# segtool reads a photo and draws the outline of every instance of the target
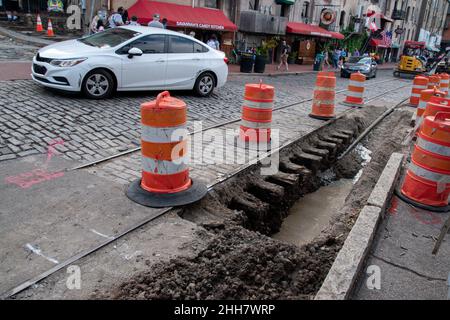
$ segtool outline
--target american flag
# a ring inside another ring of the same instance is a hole
[[[382,43],[387,46],[385,47],[390,47],[392,43],[392,32],[384,30],[380,32],[380,34],[382,38]]]

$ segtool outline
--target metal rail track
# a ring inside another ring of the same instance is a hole
[[[95,160],[67,169],[67,171],[71,171],[85,168],[93,166],[116,158],[136,152],[141,150],[141,147],[137,147],[135,148],[118,153],[101,159]],[[227,121],[223,122],[195,131],[189,133],[190,136],[199,133],[209,130],[225,126],[231,124],[239,122],[242,119],[238,118],[234,118]],[[281,110],[292,107],[298,105],[302,103],[308,102],[313,100],[313,98],[307,98],[294,103],[289,104],[274,108],[273,111]],[[388,82],[395,81],[403,81],[405,80],[391,79],[387,79],[389,80],[384,80],[372,83],[370,85],[375,85]],[[343,89],[336,91],[336,94],[343,93],[349,90],[347,89]],[[370,102],[370,100],[366,100],[365,103]]]
[[[173,207],[166,207],[158,210],[148,217],[134,224],[114,237],[108,239],[92,248],[81,252],[69,258],[50,269],[18,285],[12,289],[0,295],[0,299],[7,299],[21,292],[52,275],[53,274],[79,260],[86,257],[141,227],[161,216],[175,208]],[[299,138],[295,138],[274,149],[269,151],[248,162],[248,163],[231,172],[212,184],[208,185],[208,191],[212,190],[216,186],[230,179],[255,164],[262,159],[294,143]],[[122,155],[137,151],[141,148],[137,148],[133,151],[129,150],[113,156],[102,159],[94,163],[90,163],[73,168],[68,170],[74,170],[87,167],[116,158]],[[364,103],[368,103],[380,97],[409,85],[409,84],[388,90],[382,93],[369,98]],[[353,109],[350,108],[339,115],[334,119],[328,120],[320,127],[312,131],[309,135],[315,132],[324,126],[329,124],[342,117]],[[310,101],[313,99],[305,99],[300,102],[280,107],[273,110],[284,109],[301,103]],[[219,125],[212,126],[215,128],[239,121],[239,119],[225,122]],[[405,99],[395,105],[396,108],[407,99]],[[378,82],[373,84],[388,82],[392,80]],[[343,89],[338,91],[339,93],[347,91]],[[201,131],[189,133],[192,135]],[[202,131],[211,129],[211,127],[203,130]]]

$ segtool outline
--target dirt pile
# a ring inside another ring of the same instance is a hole
[[[191,208],[195,213],[185,212],[184,217],[203,226],[213,237],[207,248],[194,258],[177,258],[163,264],[152,265],[149,271],[138,275],[114,289],[108,298],[121,299],[311,299],[319,289],[356,218],[377,181],[391,153],[402,149],[401,143],[409,128],[409,120],[411,115],[409,111],[396,111],[371,132],[362,144],[372,151],[372,159],[364,169],[364,173],[355,185],[346,200],[344,207],[337,213],[328,226],[324,226],[322,234],[306,245],[298,247],[275,240],[254,230],[244,229],[255,225],[247,222],[253,218],[243,210],[234,210],[228,207],[235,195],[250,191],[242,183],[228,186],[224,192],[215,193],[207,200],[209,205],[201,204]],[[354,151],[327,169],[332,171],[330,176],[341,177],[352,177],[361,167],[361,157]],[[286,212],[285,203],[269,201],[270,206],[264,208],[265,217]],[[375,111],[367,111],[371,116],[358,122],[358,133],[376,117]],[[309,168],[301,167],[303,174],[302,179],[311,179],[317,182],[317,173]],[[284,174],[283,181],[291,183],[291,176]],[[276,195],[275,189],[267,185],[265,189]],[[303,180],[295,191],[301,193]],[[295,164],[290,163],[287,167],[296,170]],[[309,137],[312,142],[316,137]],[[249,179],[241,181],[253,181]]]
[[[166,264],[159,264],[153,267],[151,271],[140,275],[129,282],[124,284],[113,294],[112,298],[119,299],[307,299],[312,297],[317,291],[342,243],[330,237],[310,245],[300,248],[274,240],[263,235],[236,226],[226,228],[222,231],[217,233],[217,237],[211,242],[209,246],[194,259],[175,259]]]

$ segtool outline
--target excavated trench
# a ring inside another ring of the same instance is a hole
[[[367,149],[372,151],[372,160],[366,164],[360,146],[340,160],[336,159],[366,127],[384,112],[385,108],[367,106],[363,109],[354,110],[343,117],[287,146],[279,152],[280,165],[278,173],[264,177],[260,173],[260,164],[252,166],[216,187],[199,203],[180,210],[179,216],[203,227],[203,232],[197,236],[208,240],[207,248],[192,258],[181,257],[153,265],[145,272],[135,276],[110,291],[109,298],[120,299],[311,299],[317,293],[345,239],[367,199],[391,153],[402,149],[401,142],[408,132],[411,113],[405,109],[397,109],[367,136],[362,143]],[[299,237],[294,230],[302,230],[302,224],[306,225],[305,237]],[[355,177],[362,167],[364,171],[357,181],[348,180]],[[335,188],[335,197],[328,195],[327,188]],[[290,229],[284,239],[280,235],[286,228]]]

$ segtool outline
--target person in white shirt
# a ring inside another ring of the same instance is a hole
[[[131,20],[129,24],[130,25],[139,26],[141,25],[137,22],[138,18],[136,16],[132,16]]]
[[[110,16],[109,20],[109,24],[110,28],[114,28],[118,26],[124,25],[124,23],[122,19],[122,15],[124,10],[123,7],[119,7],[117,12],[114,13]]]
[[[156,12],[153,16],[153,20],[148,23],[148,26],[151,27],[160,28],[164,29],[164,25],[159,21],[160,19],[160,15],[157,13]]]
[[[220,50],[220,44],[215,34],[212,34],[210,38],[207,42],[206,44],[210,47],[217,50]]]

